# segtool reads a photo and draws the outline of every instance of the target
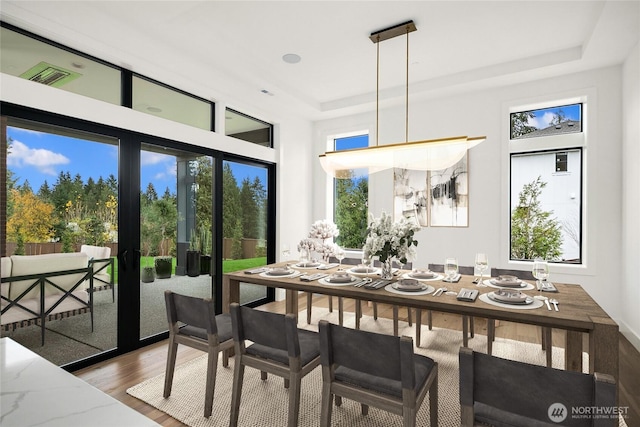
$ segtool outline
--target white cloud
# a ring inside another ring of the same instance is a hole
[[[56,176],[57,172],[53,166],[67,164],[71,162],[65,155],[41,148],[37,149],[31,148],[19,141],[13,139],[7,158],[7,165],[17,167],[34,167],[44,174]]]
[[[159,153],[155,153],[147,151],[141,151],[141,164],[142,166],[159,164],[164,162],[171,161],[175,161],[175,157]]]
[[[545,112],[542,116],[528,119],[528,124],[532,126],[534,126],[538,129],[544,129],[550,126],[550,122],[553,120],[554,116],[555,115],[551,112]]]

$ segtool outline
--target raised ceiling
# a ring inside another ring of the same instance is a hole
[[[639,40],[640,1],[219,1],[14,1],[2,0],[0,12],[2,20],[110,62],[211,100],[223,100],[228,106],[268,121],[271,110],[298,115],[314,120],[375,109],[376,73],[376,45],[369,40],[369,33],[412,19],[418,28],[409,38],[409,85],[412,98],[435,97],[621,64]],[[399,37],[380,43],[380,94],[383,104],[404,101],[406,39]],[[301,61],[292,65],[282,60],[283,54],[299,54]]]

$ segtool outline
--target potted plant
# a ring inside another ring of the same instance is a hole
[[[172,262],[173,258],[170,256],[157,256],[154,260],[156,275],[157,278],[162,279],[167,278],[171,278],[172,270]]]
[[[190,243],[190,247],[187,253],[187,275],[191,277],[198,277],[200,274],[200,240],[199,236],[195,232],[193,229],[191,233]]]
[[[141,270],[141,280],[143,283],[147,283],[154,282],[155,278],[155,268],[152,266],[143,266]]]
[[[211,274],[211,255],[212,239],[211,230],[206,228],[203,225],[200,229],[200,274]]]

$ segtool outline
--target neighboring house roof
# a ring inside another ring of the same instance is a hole
[[[556,125],[552,125],[546,128],[537,130],[523,135],[516,139],[548,136],[581,131],[581,121],[568,120]]]

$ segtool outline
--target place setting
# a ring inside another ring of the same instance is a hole
[[[389,284],[384,287],[385,290],[392,293],[401,294],[405,294],[409,293],[415,295],[427,295],[432,293],[436,290],[434,287],[428,284],[424,283],[419,280],[410,278],[403,278],[399,280]]]
[[[407,279],[419,281],[434,281],[441,280],[445,277],[443,275],[432,271],[427,268],[417,268],[405,273],[400,276],[404,279]]]
[[[329,286],[344,286],[355,285],[363,281],[363,279],[350,275],[347,271],[340,270],[320,279],[317,281],[321,284]]]
[[[298,271],[291,268],[288,265],[283,267],[276,267],[270,268],[266,271],[259,273],[259,276],[263,277],[280,278],[291,278],[299,276],[301,273]]]
[[[493,278],[488,279],[483,281],[486,286],[498,289],[506,289],[504,288],[512,289],[527,290],[531,290],[535,288],[533,284],[524,281],[513,275],[500,275],[500,276]]]

